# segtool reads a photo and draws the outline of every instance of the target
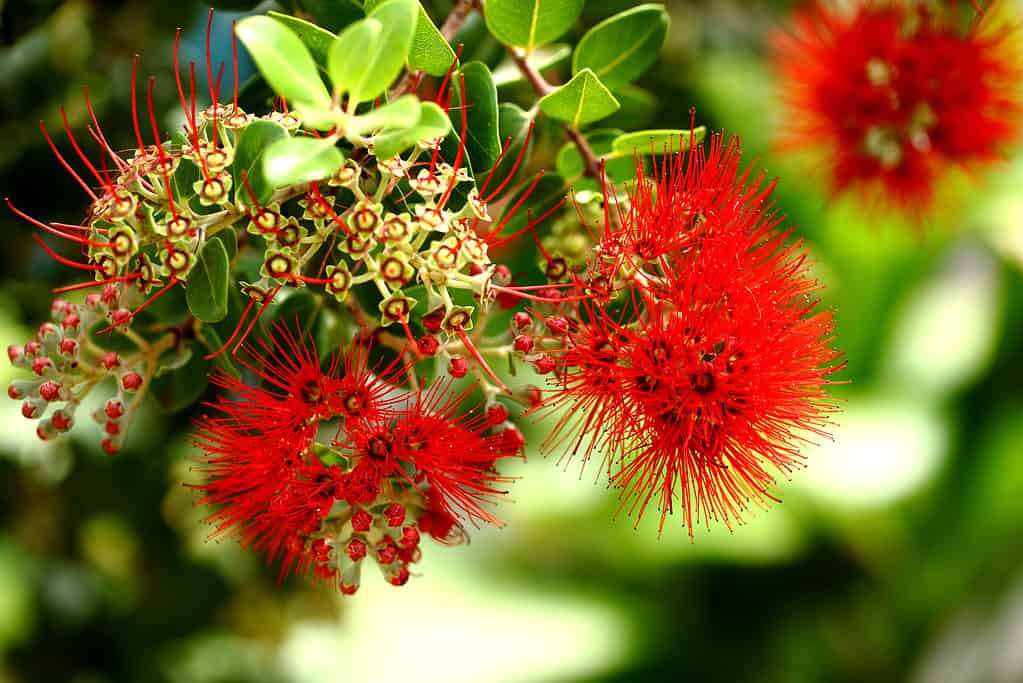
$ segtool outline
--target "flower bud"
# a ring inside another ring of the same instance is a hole
[[[445,315],[445,311],[442,309],[437,309],[423,317],[422,322],[423,328],[428,332],[434,334],[440,331]]]
[[[564,317],[558,316],[551,316],[546,319],[545,323],[547,327],[553,334],[560,335],[564,335],[568,333],[569,329],[569,322]]]
[[[23,348],[25,356],[31,359],[35,357],[40,353],[42,349],[42,345],[37,341],[31,341],[26,343]]]
[[[388,578],[389,583],[395,586],[403,586],[409,581],[410,574],[407,568],[403,566],[394,574]]]
[[[51,380],[43,383],[39,388],[40,397],[47,402],[55,401],[60,399],[61,389],[61,385]]]
[[[50,440],[56,437],[58,433],[49,419],[45,419],[38,424],[36,430],[37,437],[41,440],[46,441]]]
[[[111,311],[108,317],[113,326],[118,327],[126,325],[131,321],[132,315],[130,310],[125,308],[122,308]]]
[[[508,412],[505,406],[499,403],[489,407],[486,412],[486,417],[488,425],[496,425],[505,422],[508,418]]]
[[[387,523],[389,527],[397,527],[402,525],[406,517],[406,508],[402,505],[397,503],[393,503],[384,510],[384,514],[387,519]]]
[[[533,363],[534,367],[537,372],[542,375],[550,373],[555,368],[555,361],[548,355],[544,354],[538,358]]]
[[[524,331],[530,328],[532,324],[532,319],[530,315],[523,311],[519,311],[512,316],[512,324],[513,330],[520,332]]]
[[[348,558],[353,562],[358,562],[366,556],[367,552],[367,547],[364,541],[357,539],[352,539],[346,547],[345,552]]]
[[[120,418],[124,414],[125,410],[124,404],[119,400],[115,398],[111,398],[106,402],[104,410],[105,415],[109,418],[114,419]]]
[[[75,357],[78,351],[78,344],[77,340],[70,338],[66,338],[61,340],[58,346],[60,354],[64,357],[69,359]]]
[[[528,401],[531,407],[534,407],[540,404],[543,400],[543,395],[541,389],[533,385],[527,385],[524,390]]]
[[[317,538],[310,544],[310,550],[313,556],[320,562],[326,561],[329,557],[331,548],[325,538]]]
[[[143,382],[143,378],[138,372],[128,372],[123,375],[121,379],[121,384],[124,390],[128,392],[133,392],[139,389]]]
[[[32,363],[32,370],[37,376],[42,376],[49,370],[53,368],[53,363],[47,356],[39,356],[34,359]]]
[[[28,419],[35,419],[41,416],[41,415],[46,408],[46,403],[38,399],[29,399],[24,401],[21,408],[22,415]]]
[[[115,351],[108,351],[103,356],[100,362],[105,369],[110,370],[116,367],[120,366],[120,357]]]
[[[64,330],[69,331],[76,331],[81,322],[80,316],[76,313],[70,313],[60,322]]]
[[[22,345],[8,345],[7,350],[10,363],[15,365],[22,361],[25,357],[25,347]]]
[[[371,514],[364,510],[358,510],[353,514],[351,521],[353,529],[358,532],[365,532],[369,530],[373,522],[373,518]]]
[[[534,341],[532,337],[524,335],[519,335],[514,339],[513,346],[515,351],[526,354],[531,353],[534,348]]]
[[[70,430],[73,425],[73,415],[62,409],[54,412],[54,413],[51,417],[51,422],[54,428],[59,432],[66,432]]]
[[[57,326],[50,322],[43,322],[39,328],[36,337],[39,342],[45,343],[56,339],[59,335]]]
[[[418,340],[417,341],[417,347],[420,354],[426,356],[433,356],[439,348],[439,343],[435,336],[429,335],[425,335]]]
[[[493,276],[493,279],[499,284],[506,284],[510,282],[513,275],[507,265],[500,264],[496,266]]]
[[[398,543],[404,548],[407,549],[415,548],[420,543],[420,534],[418,529],[413,526],[409,526],[402,529],[402,536]]]
[[[102,300],[100,295],[94,293],[86,296],[84,300],[85,306],[89,308],[94,308],[98,306]]]
[[[112,438],[106,438],[101,442],[102,450],[109,455],[116,455],[120,450],[120,446],[119,442]]]
[[[391,564],[398,559],[398,550],[396,546],[392,544],[384,544],[378,548],[378,562],[383,565]]]
[[[14,381],[8,386],[7,393],[12,400],[22,400],[26,395],[25,383],[21,381]]]
[[[111,436],[115,436],[120,434],[121,430],[119,421],[111,419],[106,421],[104,425],[104,431]]]
[[[465,377],[468,371],[468,362],[464,357],[456,355],[452,357],[450,362],[449,373],[452,377],[459,378]]]

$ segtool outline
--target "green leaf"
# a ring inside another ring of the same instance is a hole
[[[336,38],[335,34],[314,24],[299,18],[270,10],[269,16],[292,30],[306,46],[318,66],[326,70],[329,49]]]
[[[182,156],[179,161],[177,167],[172,176],[172,181],[175,199],[183,201],[195,194],[194,183],[200,179],[201,173],[199,166],[190,160]],[[171,138],[172,143],[180,148],[186,147],[191,144],[183,131],[176,131]]]
[[[699,126],[691,131],[687,130],[665,129],[636,131],[622,135],[614,140],[612,149],[615,155],[630,157],[634,154],[661,154],[667,151],[675,152],[688,149],[694,144],[699,144],[706,136],[706,126]]]
[[[572,55],[572,47],[564,44],[557,44],[538,48],[527,57],[528,64],[534,69],[541,74],[567,60]],[[493,79],[498,88],[518,83],[525,83],[525,78],[512,58],[506,58],[493,70]]]
[[[424,9],[420,7],[416,28],[408,58],[408,64],[412,70],[421,70],[430,75],[443,77],[456,61],[457,57],[448,42],[437,28]]]
[[[502,143],[511,136],[511,142],[501,161],[493,172],[493,176],[487,189],[488,194],[496,191],[507,179],[521,153],[522,159],[512,178],[508,182],[498,197],[504,194],[509,188],[514,186],[515,178],[521,173],[528,163],[533,144],[533,136],[529,137],[527,149],[523,152],[522,148],[526,141],[530,124],[533,120],[529,113],[512,103],[502,102],[499,106],[499,136]]]
[[[295,290],[267,316],[263,323],[264,328],[268,334],[273,334],[275,329],[283,327],[293,332],[300,331],[305,335],[312,329],[318,318],[319,313],[323,306],[322,298],[313,294],[307,289]]]
[[[232,262],[238,250],[238,241],[236,233],[232,225],[228,227],[220,230],[210,238],[220,240],[223,244],[229,260]]]
[[[493,35],[502,43],[525,48],[529,53],[537,46],[552,42],[563,34],[574,24],[584,6],[584,0],[487,0],[484,10],[487,25]]]
[[[497,90],[488,67],[480,62],[470,62],[462,67],[459,72],[460,78],[455,79],[453,111],[464,103],[467,123],[465,139],[466,150],[473,168],[478,172],[491,168],[501,150],[501,142],[498,136],[498,103]],[[460,115],[451,123],[457,131],[461,131]],[[465,93],[462,92],[461,82],[464,78]]]
[[[376,18],[368,18],[352,24],[341,33],[331,46],[328,56],[328,72],[335,91],[348,92],[354,89],[359,89],[366,78],[370,67],[369,58],[353,59],[352,54],[368,56],[379,42],[383,27]]]
[[[251,205],[252,200],[243,180],[243,175],[260,206],[264,205],[272,195],[274,188],[267,179],[263,171],[263,156],[268,147],[277,141],[289,138],[289,133],[283,126],[275,122],[264,120],[253,120],[242,132],[236,145],[234,162],[232,168],[235,202],[239,204]]]
[[[404,95],[396,100],[371,110],[365,114],[349,119],[347,131],[359,135],[386,128],[407,128],[415,126],[420,119],[421,107],[419,100],[414,95]]]
[[[177,412],[191,405],[201,398],[208,385],[211,366],[210,361],[205,360],[202,354],[193,354],[186,364],[179,369],[154,379],[151,385],[151,392],[168,412]]]
[[[186,365],[191,359],[193,355],[193,347],[183,345],[172,349],[164,354],[159,358],[154,377],[158,378],[169,373],[180,369]]]
[[[567,83],[541,98],[539,102],[540,109],[549,116],[568,123],[575,128],[608,116],[619,108],[619,102],[590,69],[583,69]]]
[[[610,90],[635,80],[652,65],[666,36],[669,25],[669,15],[663,6],[648,4],[633,8],[604,20],[588,31],[580,41],[573,56],[572,69],[574,75],[587,67],[591,69]]]
[[[456,55],[449,44],[445,39],[424,9],[420,5],[414,34],[408,56],[408,64],[411,70],[421,70],[430,75],[437,76],[444,76],[456,60]],[[367,13],[373,12],[385,0],[366,0],[365,9]]]
[[[333,140],[304,137],[296,137],[277,141],[267,148],[263,156],[263,173],[271,186],[277,188],[327,178],[343,164],[344,158],[341,152],[336,146]]]
[[[375,136],[372,141],[374,154],[381,159],[386,159],[392,157],[420,141],[442,137],[450,130],[451,125],[446,113],[439,106],[432,102],[422,102],[419,122],[411,128]]]
[[[301,102],[327,108],[331,105],[331,98],[319,76],[316,64],[309,51],[295,33],[277,21],[266,16],[253,16],[241,20],[236,26],[236,34],[248,50],[264,78],[278,94],[295,103]]]
[[[223,319],[228,314],[228,294],[230,262],[224,242],[218,239],[212,239],[207,241],[198,255],[197,262],[188,275],[186,283],[186,298],[189,311],[199,320],[210,323]]]
[[[419,4],[414,0],[385,0],[374,9],[365,20],[352,24],[341,34],[331,47],[328,60],[328,70],[335,88],[347,92],[351,103],[355,104],[371,100],[384,92],[400,73],[409,54],[418,16]]]

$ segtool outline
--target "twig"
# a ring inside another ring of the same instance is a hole
[[[536,94],[541,97],[556,89],[545,80],[541,73],[530,64],[522,51],[510,46],[504,46],[522,74],[530,84]],[[601,174],[599,162],[585,138],[579,131],[567,124],[563,124],[565,133],[577,148],[584,163],[585,175],[595,178],[599,178]]]

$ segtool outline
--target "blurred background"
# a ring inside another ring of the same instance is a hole
[[[277,587],[275,570],[231,540],[207,541],[210,530],[184,481],[195,478],[186,437],[189,415],[147,411],[120,457],[103,456],[93,427],[84,418],[70,439],[43,444],[12,401],[0,409],[0,681],[330,682],[649,681],[1023,681],[1023,194],[1023,154],[969,185],[922,226],[848,200],[831,199],[814,168],[773,154],[771,138],[783,124],[765,44],[792,9],[788,2],[706,0],[668,3],[674,21],[659,64],[620,95],[625,106],[608,125],[685,128],[693,105],[700,123],[742,135],[746,158],[781,178],[776,201],[808,243],[837,319],[837,342],[849,362],[834,440],[810,449],[807,469],[778,484],[784,503],[754,514],[736,531],[698,529],[693,543],[680,525],[670,524],[659,541],[652,517],[634,530],[631,518],[612,523],[616,503],[602,487],[535,454],[513,472],[524,477],[502,511],[508,528],[475,532],[470,545],[446,549],[426,541],[419,573],[403,589],[369,576],[354,600],[294,578]],[[132,54],[142,54],[141,73],[157,75],[157,108],[173,126],[172,45],[175,27],[183,27],[185,59],[197,58],[208,7],[192,0],[0,0],[0,192],[34,215],[74,222],[82,218],[86,198],[53,158],[37,128],[38,119],[59,130],[58,104],[64,103],[73,125],[84,131],[83,84],[114,147],[131,147],[129,80]],[[23,343],[47,316],[51,288],[73,276],[34,247],[28,226],[3,211],[0,343]],[[575,39],[591,24],[633,3],[590,0]],[[214,50],[229,55],[231,8],[216,16]],[[496,65],[501,53],[483,43],[474,55]],[[348,0],[303,1],[343,13]],[[451,4],[440,0],[424,3],[442,20]],[[4,362],[0,381],[5,387],[15,374]],[[251,12],[255,2],[220,2]],[[543,427],[523,425],[537,443]],[[512,99],[519,84],[501,86]]]

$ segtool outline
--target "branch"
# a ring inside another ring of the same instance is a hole
[[[537,96],[541,97],[556,89],[545,80],[541,73],[530,64],[522,51],[509,46],[504,46],[514,61],[519,70],[532,87]],[[601,170],[599,162],[583,135],[576,129],[567,124],[563,124],[565,133],[577,148],[584,163],[585,175],[595,178],[601,178]]]

